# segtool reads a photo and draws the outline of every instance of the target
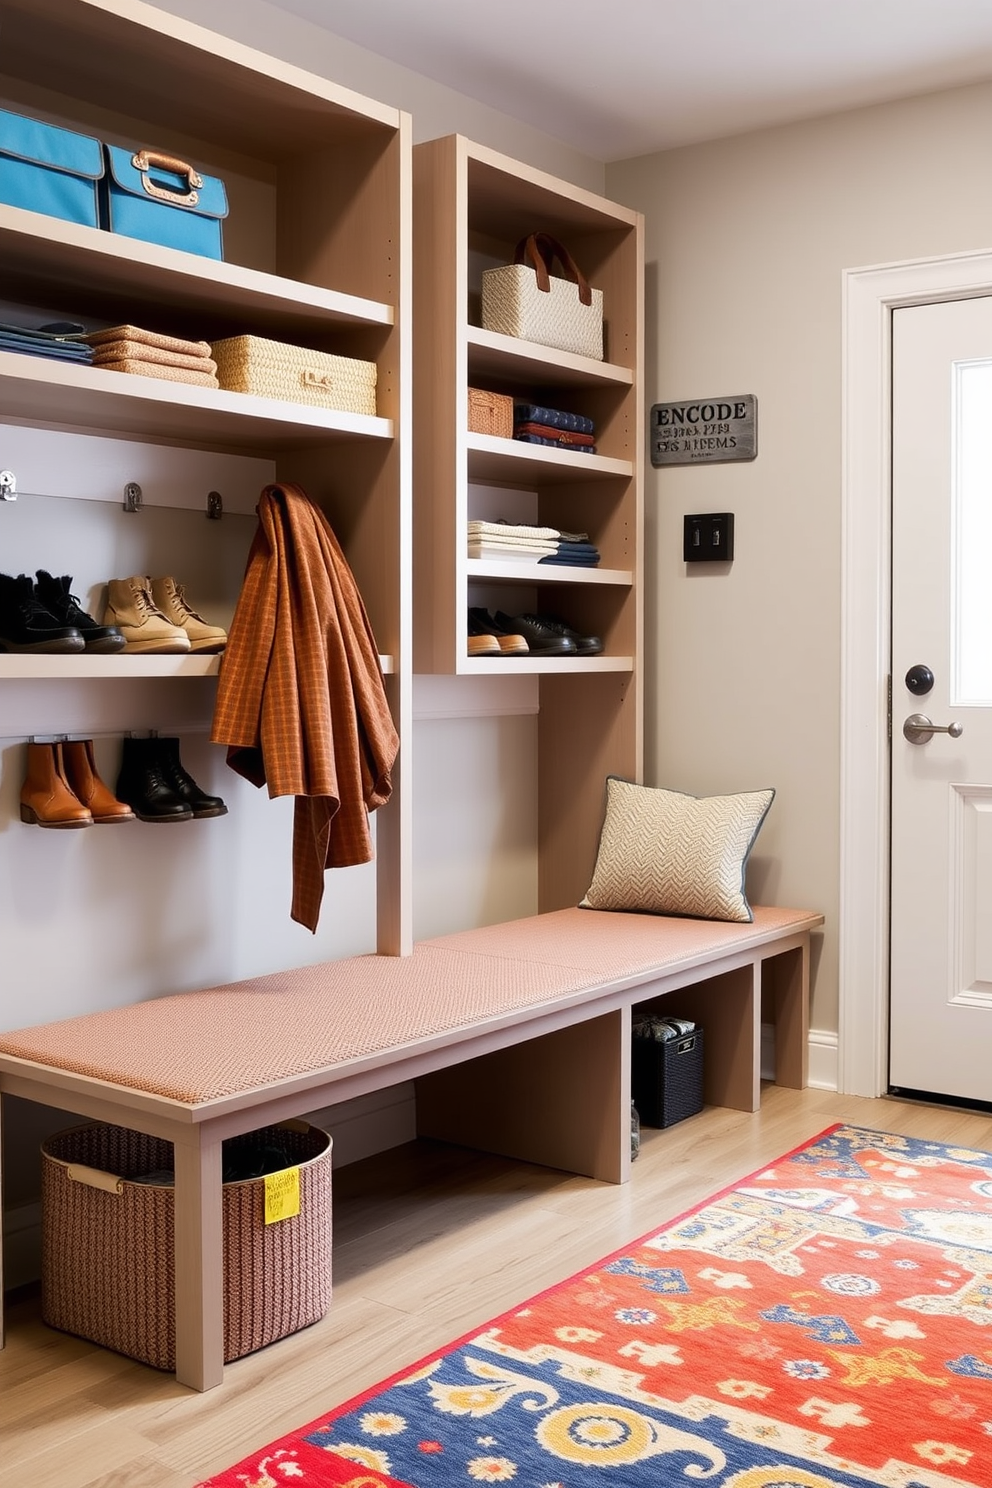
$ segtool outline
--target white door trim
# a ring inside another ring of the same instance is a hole
[[[842,602],[840,835],[839,1030],[838,1088],[844,1093],[876,1097],[887,1090],[889,839],[888,677],[890,662],[890,545],[891,313],[900,306],[992,294],[992,252],[985,251],[850,270],[843,272],[842,423]]]

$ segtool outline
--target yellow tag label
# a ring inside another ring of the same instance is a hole
[[[265,1225],[271,1224],[298,1215],[300,1208],[299,1166],[265,1175]]]

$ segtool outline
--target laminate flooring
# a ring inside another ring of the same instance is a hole
[[[227,1367],[223,1386],[199,1395],[177,1385],[173,1378],[43,1326],[37,1292],[27,1288],[9,1307],[7,1347],[0,1355],[0,1480],[40,1488],[187,1488],[244,1455],[634,1239],[839,1121],[992,1150],[992,1118],[973,1112],[769,1086],[755,1115],[713,1108],[666,1131],[646,1129],[630,1184],[620,1187],[434,1143],[415,1142],[334,1173],[334,1287],[331,1309],[320,1323]]]

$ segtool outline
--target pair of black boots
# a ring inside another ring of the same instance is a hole
[[[116,799],[128,804],[140,821],[157,823],[174,822],[220,816],[227,813],[227,806],[220,797],[209,795],[200,788],[182,765],[178,738],[153,736],[146,738],[124,737],[121,765],[115,788]]]
[[[125,637],[118,627],[100,624],[84,610],[71,590],[72,579],[69,575],[53,576],[44,570],[37,570],[36,582],[27,575],[12,576],[0,573],[0,649],[18,653],[78,653],[84,651],[101,654],[119,653],[125,647]]]

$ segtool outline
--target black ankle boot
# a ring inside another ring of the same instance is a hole
[[[163,766],[162,741],[156,737],[146,738],[124,738],[121,765],[115,788],[116,798],[130,806],[140,821],[157,823],[192,820],[193,816],[192,808],[175,790]]]
[[[79,628],[66,624],[52,614],[37,597],[31,578],[22,574],[16,577],[0,574],[0,647],[10,652],[70,653],[83,651],[85,643]]]
[[[83,638],[86,652],[105,654],[122,651],[127,641],[121,631],[115,626],[102,625],[82,609],[75,595],[70,592],[72,579],[69,575],[54,577],[46,571],[38,570],[36,574],[35,595],[60,624],[78,629]]]
[[[177,796],[191,808],[193,817],[197,819],[219,816],[227,813],[227,807],[222,798],[208,794],[201,789],[183,767],[180,757],[180,740],[176,737],[161,737],[157,741],[160,747],[160,759],[164,777]]]

